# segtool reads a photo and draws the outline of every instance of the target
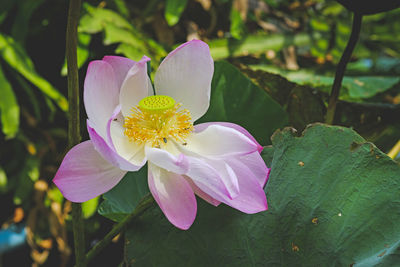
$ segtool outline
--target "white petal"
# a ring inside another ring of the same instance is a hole
[[[147,63],[150,59],[144,56],[140,61],[135,64],[129,71],[122,85],[119,97],[119,101],[121,106],[123,116],[126,117],[131,115],[132,108],[133,108],[138,104],[140,100],[149,95],[150,90],[149,87],[149,78],[147,74]]]
[[[182,103],[182,107],[188,109],[191,113],[193,122],[205,114],[209,106],[211,84],[214,68],[213,61],[211,57],[208,45],[200,40],[193,40],[182,45],[177,48],[168,55],[161,64],[155,75],[155,84],[156,94],[163,95],[167,95],[173,97],[178,103]]]
[[[119,100],[119,89],[117,85],[117,82],[114,71],[111,65],[105,61],[98,60],[90,62],[84,84],[84,103],[87,115],[98,134],[104,138],[106,135],[106,127],[108,119],[111,117],[113,111]]]
[[[224,157],[228,155],[244,155],[258,150],[257,144],[255,143],[242,133],[232,128],[216,125],[210,125],[204,130],[198,133],[193,133],[187,140],[187,146],[181,146],[181,149],[206,157]]]

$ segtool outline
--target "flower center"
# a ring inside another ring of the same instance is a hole
[[[168,140],[174,140],[179,143],[185,144],[188,137],[193,130],[193,125],[191,121],[191,117],[190,112],[186,109],[179,110],[181,103],[176,103],[174,99],[168,96],[158,95],[144,97],[139,103],[140,104],[132,109],[132,114],[125,118],[124,125],[125,129],[124,134],[128,137],[130,141],[140,144],[147,143],[154,147],[160,148],[164,146],[168,143]]]

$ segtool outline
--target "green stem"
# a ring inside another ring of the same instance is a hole
[[[80,132],[79,109],[79,85],[77,59],[77,30],[80,14],[81,0],[70,0],[69,5],[66,39],[66,54],[68,74],[68,90],[69,112],[68,137],[68,142],[69,148],[71,148],[80,142]],[[74,243],[75,250],[76,266],[81,267],[85,267],[85,253],[84,228],[81,204],[77,203],[72,203],[72,211]]]
[[[362,19],[362,14],[358,13],[354,13],[353,20],[352,31],[349,40],[340,60],[337,67],[334,82],[332,88],[328,106],[327,110],[326,121],[327,124],[333,124],[336,108],[336,106],[342,83],[347,64],[351,57],[353,51],[358,40],[361,29]]]
[[[145,211],[154,203],[154,200],[149,193],[143,198],[139,204],[132,213],[126,216],[122,221],[115,225],[109,233],[89,251],[86,255],[86,264],[89,262],[105,248],[111,241],[116,235],[124,231],[129,224],[134,219],[141,215]]]

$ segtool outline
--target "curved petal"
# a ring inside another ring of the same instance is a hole
[[[190,185],[195,194],[207,202],[215,206],[218,206],[221,202],[213,198],[200,189],[189,177],[185,176],[186,180]]]
[[[124,117],[131,115],[131,110],[138,104],[140,100],[149,95],[149,78],[147,72],[147,63],[151,59],[145,56],[144,56],[141,60],[135,64],[133,66],[128,72],[124,81],[122,84],[119,97],[119,102],[121,106],[121,110]]]
[[[251,214],[263,211],[268,209],[267,201],[265,193],[262,187],[259,182],[253,174],[248,168],[245,164],[241,164],[239,160],[233,164],[230,165],[236,174],[238,178],[239,183],[240,193],[236,198],[232,199],[227,199],[223,201],[223,202],[232,207],[246,213]]]
[[[65,198],[73,202],[84,202],[106,192],[115,186],[122,179],[126,172],[117,168],[104,159],[95,149],[91,141],[85,141],[72,148],[66,155],[57,172],[53,181],[63,194]]]
[[[215,125],[210,125],[205,129],[198,133],[194,133],[188,138],[186,147],[181,146],[181,149],[203,156],[210,157],[222,157],[247,154],[258,150],[258,146],[250,139],[240,132],[232,128],[222,126],[214,124]]]
[[[189,169],[186,175],[193,181],[195,185],[199,188],[205,193],[214,199],[221,201],[232,198],[229,191],[226,186],[217,170],[210,165],[205,161],[203,159],[194,157],[186,156],[186,157],[189,162]]]
[[[264,187],[269,177],[270,171],[271,169],[267,167],[263,159],[259,153],[258,152],[254,152],[243,156],[240,156],[237,160],[241,162],[243,164],[248,168],[250,172],[252,172],[254,176],[262,187]]]
[[[177,157],[165,150],[146,146],[145,149],[145,154],[147,159],[154,164],[168,171],[173,172],[179,174],[184,174],[188,172],[189,168],[189,162],[187,158],[182,154]]]
[[[220,200],[227,197],[232,199],[232,196],[226,186],[222,178],[217,170],[203,159],[189,156],[182,154],[182,153],[176,156],[165,150],[146,146],[145,151],[146,157],[148,161],[157,166],[168,171],[180,174],[184,174],[191,178],[196,185],[203,191],[215,199]]]
[[[144,153],[144,145],[139,145],[135,143],[130,141],[124,133],[124,126],[123,128],[124,119],[121,113],[121,109],[120,105],[115,108],[113,115],[109,120],[107,124],[107,141],[110,147],[114,149],[121,157],[128,161],[132,164],[138,166],[143,166],[147,160]]]
[[[263,149],[263,145],[262,147],[257,141],[246,129],[239,125],[233,123],[227,122],[206,122],[208,123],[204,123],[198,124],[194,126],[195,130],[195,132],[201,132],[205,130],[207,128],[212,125],[218,125],[235,129],[243,134],[255,143],[258,147],[258,152],[259,150],[260,154]]]
[[[232,168],[224,161],[222,160],[211,160],[204,158],[203,160],[205,161],[216,170],[227,189],[231,198],[235,198],[239,195],[240,191],[238,180],[236,175]]]
[[[173,97],[178,103],[182,103],[182,107],[189,110],[192,116],[192,120],[195,121],[206,113],[209,106],[211,84],[214,68],[213,61],[211,57],[208,45],[200,40],[193,40],[178,47],[167,56],[160,65],[155,75],[155,81],[154,79],[156,93],[162,95],[167,95]]]
[[[88,119],[87,126],[88,132],[93,145],[97,152],[106,160],[110,163],[122,170],[129,171],[136,171],[140,169],[145,163],[145,161],[138,165],[135,165],[128,161],[124,158],[119,155],[114,149],[107,144],[104,140],[95,130],[95,129],[90,126],[90,122]]]
[[[148,182],[150,190],[154,198],[165,215],[170,222],[177,227],[183,230],[187,230],[192,224],[195,218],[197,210],[197,205],[194,193],[187,181],[182,176],[162,169],[152,164],[149,164]]]
[[[136,62],[128,58],[117,56],[104,56],[102,60],[105,61],[111,65],[114,71],[118,88],[121,88],[122,84],[126,77],[128,72],[133,66]]]
[[[106,125],[116,105],[118,105],[119,99],[119,87],[117,86],[117,82],[114,71],[111,65],[105,61],[98,60],[90,62],[87,72],[84,84],[84,103],[87,115],[96,131],[104,138],[106,135]]]

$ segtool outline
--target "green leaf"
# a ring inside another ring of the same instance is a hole
[[[343,78],[342,87],[346,90],[341,90],[341,99],[353,99],[353,100],[369,98],[377,94],[392,88],[395,85],[400,82],[400,77],[380,76],[346,76]],[[290,81],[300,84],[314,87],[326,92],[330,92],[331,87],[334,80],[334,76],[327,76],[315,74],[313,71],[306,70],[294,71],[284,71],[272,66],[260,65],[254,65],[250,67],[256,70],[262,70],[282,75]]]
[[[277,103],[263,90],[257,86],[235,67],[227,62],[216,62],[212,84],[210,107],[205,115],[197,123],[213,121],[226,121],[238,124],[245,128],[262,144],[270,144],[269,138],[276,129],[287,125],[288,118],[286,113],[281,106]]]
[[[11,138],[15,137],[16,133],[18,132],[19,126],[19,118],[20,110],[14,93],[11,86],[7,80],[0,66],[0,113],[1,117],[2,130],[6,137],[7,138]]]
[[[84,218],[87,219],[94,215],[94,214],[97,210],[97,209],[99,202],[99,196],[87,201],[82,203],[82,213]]]
[[[6,192],[8,187],[7,188],[8,181],[7,176],[3,168],[0,165],[0,193],[2,193]]]
[[[142,167],[139,171],[135,172],[128,172],[119,183],[119,184],[112,189],[108,192],[103,195],[104,201],[99,205],[98,213],[112,220],[116,221],[120,221],[124,219],[126,215],[130,213],[134,210],[141,200],[149,191],[147,183],[147,167]]]
[[[29,205],[29,201],[33,188],[34,183],[39,179],[39,173],[40,159],[31,155],[27,159],[20,172],[18,176],[18,183],[17,188],[14,195],[14,204],[17,205],[26,204],[24,205]]]
[[[148,211],[138,219],[126,233],[126,251],[125,256],[128,263],[133,262],[138,266],[316,266],[388,266],[399,266],[397,247],[400,239],[400,218],[398,197],[400,193],[400,167],[372,144],[367,142],[351,129],[340,127],[316,124],[309,127],[301,137],[296,137],[290,128],[275,133],[273,137],[273,157],[271,174],[266,190],[270,210],[252,215],[244,214],[224,205],[214,207],[202,201],[198,201],[197,219],[189,230],[181,231],[170,224],[157,206]]]
[[[240,12],[233,6],[232,5],[230,16],[230,32],[233,38],[240,40],[243,36],[245,27],[245,24],[242,18],[241,17]]]
[[[0,56],[13,68],[39,89],[44,94],[48,97],[55,101],[60,108],[64,111],[68,111],[68,103],[65,97],[55,88],[46,80],[39,75],[35,70],[33,63],[25,51],[22,46],[21,46],[10,37],[0,33]]]
[[[34,11],[41,5],[46,1],[43,0],[37,0],[33,1],[18,1],[18,11],[16,15],[15,16],[11,34],[14,39],[18,42],[22,44],[24,44],[28,32],[30,28],[29,26],[30,20]]]
[[[166,1],[165,14],[165,18],[169,26],[173,26],[178,23],[181,16],[187,4],[187,0],[168,0]]]
[[[261,54],[268,50],[278,51],[282,49],[291,45],[301,46],[308,45],[311,41],[310,35],[301,33],[294,35],[273,34],[265,35],[251,35],[244,37],[239,41],[234,39],[223,38],[212,40],[208,43],[210,47],[210,51],[212,56],[214,60],[219,59],[230,57],[234,57],[246,55],[251,54]],[[313,38],[317,39],[321,36],[317,33]]]

